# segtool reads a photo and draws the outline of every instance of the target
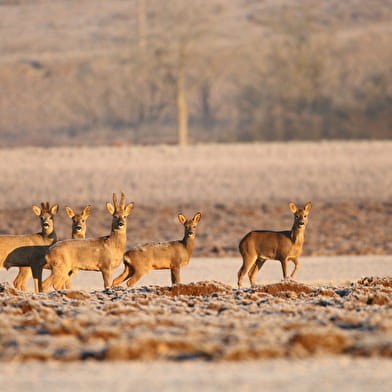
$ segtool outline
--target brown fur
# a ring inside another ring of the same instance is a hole
[[[125,207],[125,196],[122,191],[120,203],[114,193],[113,198],[114,205],[110,203],[106,203],[107,210],[112,216],[112,226],[110,235],[93,239],[75,239],[60,241],[50,248],[46,256],[46,261],[49,267],[52,271],[51,275],[43,282],[43,291],[47,291],[51,284],[57,290],[62,288],[70,275],[77,272],[78,270],[101,271],[103,278],[105,288],[110,287],[112,272],[121,263],[126,244],[126,224],[127,218],[133,209],[134,203],[130,203]]]
[[[72,219],[72,239],[84,239],[86,235],[87,225],[87,219],[91,212],[91,205],[87,205],[80,214],[75,213],[71,207],[66,206],[65,209],[67,216]]]
[[[40,267],[44,264],[43,268],[48,268],[48,267],[44,258],[47,251],[49,247],[47,247],[40,249],[42,250],[36,249],[34,251],[38,253],[34,259],[34,263],[39,267],[33,266],[30,268],[23,267],[19,268],[19,272],[14,281],[14,285],[17,289],[22,290],[27,290],[27,281],[34,271],[33,270]],[[91,210],[91,206],[89,205],[79,214],[75,214],[70,207],[65,207],[66,212],[68,216],[72,219],[72,238],[85,238],[85,235],[87,227],[86,221],[89,215]],[[65,282],[65,288],[71,288],[70,279]],[[35,275],[40,274],[38,271]]]
[[[238,273],[238,287],[242,287],[243,278],[247,272],[251,285],[254,285],[256,275],[267,259],[280,260],[284,279],[288,278],[287,266],[289,261],[293,262],[295,267],[289,278],[294,278],[299,266],[299,262],[298,257],[301,255],[304,241],[304,234],[308,219],[308,215],[312,206],[311,202],[308,202],[303,209],[299,209],[294,203],[289,203],[289,206],[294,215],[294,222],[291,231],[251,231],[240,241],[239,250],[243,259],[243,263]]]
[[[19,267],[19,273],[14,282],[15,287],[22,290],[27,290],[26,281],[20,280],[20,276],[27,276],[27,279],[31,274],[31,270],[33,270],[35,286],[35,290],[39,291],[37,276],[40,268],[40,263],[49,246],[56,242],[57,238],[55,231],[53,217],[57,214],[59,206],[56,204],[52,206],[48,203],[41,203],[41,207],[33,205],[32,209],[35,214],[40,217],[42,231],[36,234],[12,236],[0,236],[0,267],[4,266],[6,268]]]
[[[192,219],[188,219],[182,214],[178,214],[179,222],[184,225],[185,231],[183,239],[181,240],[162,243],[150,243],[135,247],[127,251],[124,255],[124,272],[114,280],[112,286],[116,286],[128,279],[127,285],[131,287],[143,276],[155,269],[171,269],[171,280],[173,284],[180,282],[180,269],[188,264],[193,252],[196,229],[201,217],[201,212],[195,214]]]

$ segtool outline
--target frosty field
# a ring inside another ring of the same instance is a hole
[[[390,278],[363,278],[367,276],[390,276],[392,261],[390,256],[343,256],[339,257],[305,257],[296,282],[282,282],[279,262],[268,261],[258,275],[258,287],[235,290],[235,275],[240,263],[239,258],[195,258],[183,269],[182,284],[169,288],[169,271],[156,271],[142,279],[135,289],[121,288],[102,290],[102,279],[99,273],[82,272],[74,278],[72,290],[39,294],[18,292],[5,283],[0,284],[1,314],[1,341],[0,360],[3,364],[0,379],[5,390],[38,390],[44,385],[55,391],[64,391],[82,384],[80,391],[88,391],[100,387],[127,390],[135,383],[135,391],[156,390],[169,391],[202,389],[209,391],[234,389],[239,391],[256,390],[262,383],[272,391],[285,391],[290,384],[290,390],[303,391],[315,387],[324,392],[344,385],[346,391],[362,390],[387,391],[391,384],[392,326],[392,282]],[[11,280],[13,275],[3,270],[0,274],[0,281]]]
[[[17,270],[0,270],[0,384],[3,391],[69,390],[75,388],[84,391],[106,389],[145,391],[230,390],[243,391],[265,389],[276,391],[337,390],[389,391],[392,384],[392,331],[391,180],[391,142],[337,143],[333,142],[216,146],[190,146],[181,150],[174,146],[99,148],[70,148],[1,150],[2,192],[0,199],[0,234],[38,232],[39,223],[31,210],[31,204],[47,200],[61,204],[56,225],[60,239],[70,237],[70,223],[62,209],[67,204],[79,209],[90,202],[94,206],[88,225],[88,237],[109,233],[110,218],[103,208],[113,192],[124,189],[129,200],[135,201],[135,210],[129,218],[128,244],[181,238],[183,233],[175,215],[182,210],[187,216],[200,210],[202,214],[194,256],[181,272],[182,284],[170,288],[170,271],[155,271],[141,279],[133,290],[125,287],[104,290],[100,273],[82,271],[74,277],[72,290],[39,294],[17,291],[11,286]],[[274,230],[291,228],[292,216],[286,205],[289,200],[301,203],[311,200],[314,205],[305,237],[304,254],[295,282],[283,282],[279,261],[268,261],[258,275],[256,288],[236,290],[236,274],[241,264],[237,242],[249,230],[267,228]],[[121,273],[121,265],[112,277]]]

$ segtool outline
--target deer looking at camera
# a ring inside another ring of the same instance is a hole
[[[182,240],[160,243],[149,243],[135,247],[127,251],[124,255],[124,272],[114,280],[112,286],[116,286],[129,279],[127,283],[128,287],[132,287],[141,277],[155,269],[171,269],[171,278],[172,284],[180,283],[180,269],[188,264],[193,252],[196,233],[196,229],[201,217],[201,213],[197,212],[192,219],[187,219],[182,213],[178,214],[178,219],[180,223],[184,225],[185,231],[184,236]]]
[[[75,213],[71,207],[66,206],[65,209],[67,215],[72,221],[72,230],[71,234],[73,239],[84,239],[86,235],[87,225],[87,219],[91,212],[91,205],[87,205],[80,214]]]
[[[40,218],[41,224],[41,232],[28,235],[12,235],[0,236],[0,269],[3,265],[7,269],[11,267],[20,267],[20,274],[29,277],[31,274],[31,265],[35,263],[43,257],[49,246],[56,242],[57,238],[54,226],[54,215],[57,214],[59,206],[56,204],[51,207],[49,202],[44,203],[42,202],[40,207],[36,205],[32,206],[33,212]],[[27,290],[25,282],[21,281],[20,283],[17,277],[14,282],[15,287],[22,290]],[[38,281],[35,281],[35,290],[38,291]]]
[[[42,265],[46,263],[44,257],[50,246],[45,246],[47,247],[40,250],[42,256],[30,261],[33,263],[29,266],[32,268],[24,267],[19,268],[18,274],[13,282],[15,287],[20,290],[27,290],[27,282],[30,277],[33,273],[35,280],[40,273],[39,269],[42,268]],[[89,205],[83,209],[83,211],[79,214],[75,214],[71,207],[65,207],[66,212],[68,216],[72,219],[72,230],[71,234],[73,239],[80,239],[85,238],[85,235],[87,227],[87,219],[90,214],[91,210],[91,206]],[[70,278],[65,283],[65,288],[70,288]],[[48,268],[45,264],[43,268]],[[37,252],[38,249],[34,250]]]
[[[290,202],[289,207],[294,215],[294,222],[291,230],[287,231],[251,231],[239,242],[239,250],[243,259],[243,263],[238,273],[238,287],[242,286],[244,276],[247,272],[251,285],[254,285],[257,273],[268,259],[276,260],[280,261],[284,279],[288,279],[288,262],[292,261],[295,266],[289,278],[294,278],[299,266],[299,262],[298,257],[301,255],[304,242],[304,234],[308,219],[308,215],[313,205],[309,201],[302,209],[297,207],[294,203]]]
[[[45,257],[48,266],[52,271],[51,275],[42,283],[43,291],[47,291],[51,284],[57,290],[62,289],[65,283],[71,274],[76,273],[80,270],[99,271],[102,273],[105,288],[110,287],[112,271],[120,265],[126,245],[126,240],[127,218],[133,209],[134,203],[130,203],[125,207],[125,195],[121,191],[121,199],[119,203],[115,193],[113,193],[113,204],[106,202],[106,207],[108,211],[112,216],[112,225],[110,235],[93,239],[75,239],[60,241],[50,248]]]

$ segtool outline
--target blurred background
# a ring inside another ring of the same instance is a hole
[[[392,133],[392,0],[215,0],[0,0],[0,145],[111,145],[214,142],[235,142],[338,139],[390,139]]]

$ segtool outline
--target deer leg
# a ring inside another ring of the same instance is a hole
[[[288,261],[287,259],[282,259],[284,260],[280,260],[283,274],[283,279],[286,280],[288,279],[287,271],[287,267]]]
[[[124,270],[118,277],[114,279],[112,283],[112,287],[118,286],[119,285],[123,282],[128,279],[133,275],[134,271],[129,265],[124,263]]]
[[[178,267],[171,269],[171,280],[173,285],[179,283],[180,283],[180,268]]]
[[[66,277],[64,280],[64,289],[71,289],[71,277],[73,273],[73,272],[71,269],[68,273],[67,279]]]
[[[248,255],[243,255],[243,263],[241,267],[238,272],[238,288],[240,288],[242,287],[243,279],[246,274],[255,262],[256,261],[256,257],[252,256],[253,257],[246,256]]]
[[[139,271],[135,270],[133,274],[129,280],[127,282],[127,286],[129,287],[133,287],[136,282],[141,279],[144,275],[144,273]]]
[[[297,257],[291,259],[291,260],[294,264],[294,269],[290,276],[290,278],[292,278],[293,279],[299,268],[300,264],[300,263]]]
[[[53,279],[53,288],[56,290],[63,290],[64,288],[66,277],[65,277],[62,275],[55,275]]]
[[[31,275],[31,268],[29,267],[20,267],[17,275],[13,283],[15,288],[19,290],[27,291],[27,286],[26,284],[28,280]]]
[[[34,282],[34,288],[36,293],[41,292],[42,292],[43,288],[42,287],[42,274],[43,266],[39,265],[35,265],[31,266],[31,271],[33,276]]]
[[[258,258],[256,261],[256,262],[251,268],[248,273],[249,281],[250,279],[251,286],[254,286],[255,284],[255,279],[257,274],[262,267],[266,261],[266,259],[262,259]]]
[[[104,287],[105,289],[111,287],[111,283],[110,285],[112,273],[111,268],[108,268],[101,271],[102,273],[103,278],[104,282]]]
[[[47,292],[50,286],[52,285],[53,281],[53,271],[52,273],[47,279],[42,282],[42,290],[43,292]]]
[[[64,289],[64,285],[66,280],[68,276],[67,272],[65,268],[58,264],[52,266],[52,273],[43,283],[43,289],[44,291],[52,285],[55,290],[60,290]]]

